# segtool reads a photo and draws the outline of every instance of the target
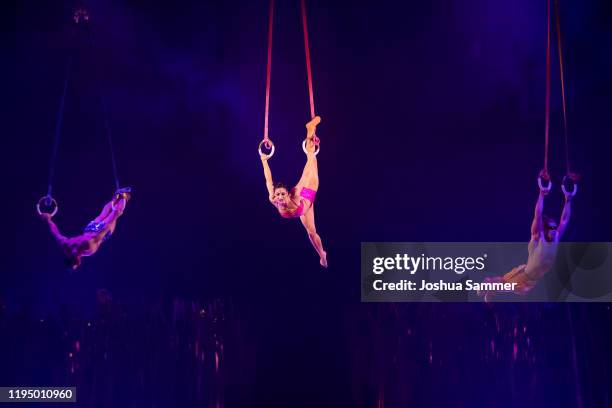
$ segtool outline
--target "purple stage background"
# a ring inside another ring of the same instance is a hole
[[[78,385],[82,406],[216,406],[377,406],[609,406],[612,363],[612,312],[609,305],[361,304],[359,266],[361,241],[527,241],[543,157],[546,1],[409,1],[355,2],[346,5],[308,0],[316,107],[321,117],[320,189],[317,198],[317,228],[328,250],[330,268],[322,270],[300,224],[281,219],[269,205],[256,149],[263,133],[267,23],[267,2],[198,2],[88,1],[95,51],[71,31],[69,18],[76,2],[28,1],[3,4],[5,51],[2,67],[2,208],[4,231],[0,255],[0,385]],[[561,2],[572,164],[583,176],[565,241],[612,241],[611,144],[612,5],[608,1]],[[46,191],[47,171],[66,58],[71,52],[77,56],[69,85],[54,193],[61,205],[56,221],[66,234],[78,233],[108,199],[114,187],[95,77],[103,79],[121,181],[134,187],[134,196],[112,239],[75,274],[64,271],[61,255],[32,207]],[[270,163],[275,177],[290,184],[298,180],[305,159],[300,147],[309,110],[298,0],[277,2],[272,77],[270,132],[278,151]],[[547,200],[547,212],[558,217],[563,202],[558,183],[564,172],[558,69],[553,65],[551,171],[557,187]]]

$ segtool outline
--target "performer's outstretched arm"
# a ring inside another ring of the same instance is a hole
[[[268,190],[269,196],[270,201],[273,201],[274,189],[274,185],[271,170],[269,165],[267,161],[268,161],[269,156],[263,155],[261,155],[261,159],[263,167],[267,190]]]
[[[546,194],[544,191],[540,191],[536,204],[534,213],[534,217],[531,228],[531,232],[532,238],[539,235],[543,230],[543,216],[544,202],[544,198]]]
[[[565,196],[565,202],[560,221],[559,226],[557,230],[558,238],[561,239],[566,229],[570,219],[571,213],[571,202],[572,196],[567,194]]]
[[[128,197],[124,196],[120,198],[115,198],[104,207],[109,209],[103,221],[104,227],[100,230],[101,236],[106,236],[107,232],[113,233],[118,219],[123,213],[127,205]]]
[[[44,213],[40,215],[47,223],[51,233],[59,244],[61,245],[65,242],[67,238],[60,233],[59,229],[55,223],[54,223],[50,214]]]
[[[547,170],[543,169],[539,174],[539,179],[538,184],[540,189],[538,199],[536,203],[534,217],[531,228],[531,232],[532,240],[537,238],[537,237],[544,232],[543,217],[544,203],[544,199],[550,190],[550,177]],[[548,188],[546,187],[540,182],[541,180],[548,181]]]

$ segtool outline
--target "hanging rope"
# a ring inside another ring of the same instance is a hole
[[[65,108],[65,104],[71,64],[71,57],[68,57],[64,81],[56,122],[53,146],[50,159],[47,198],[51,200],[53,189],[53,182],[58,151]],[[47,200],[46,205],[50,205]]]
[[[563,122],[565,145],[566,175],[572,175],[570,166],[569,151],[568,129],[567,116],[566,98],[564,72],[564,65],[563,56],[561,35],[560,16],[558,0],[554,1],[555,10],[556,28],[557,42],[559,61],[561,92],[562,100]]]
[[[259,144],[258,149],[260,156],[265,156],[269,158],[274,154],[275,148],[273,143],[269,137],[269,113],[270,91],[271,76],[272,54],[273,30],[274,4],[274,0],[270,0],[269,5],[268,45],[267,64],[266,93],[264,124],[264,135],[263,139]],[[309,95],[310,111],[312,120],[316,116],[315,111],[313,86],[310,51],[305,0],[301,0],[301,12],[304,40],[304,44]],[[316,134],[313,137],[313,141],[316,147],[320,146],[320,141]],[[270,150],[270,154],[265,154],[262,150],[263,145]],[[301,145],[306,152],[305,142]],[[314,155],[318,154],[318,148]]]
[[[551,22],[550,9],[550,0],[547,0],[547,33],[546,56],[546,70],[545,113],[545,137],[544,160],[544,164],[543,171],[548,178],[548,160],[549,140],[550,118],[551,81],[551,33],[550,26]]]
[[[54,139],[49,167],[49,177],[47,194],[38,201],[36,208],[39,214],[47,213],[53,216],[58,212],[58,205],[56,201],[52,196],[54,176],[62,128],[67,90],[71,69],[71,65],[72,56],[70,56],[66,65],[66,70],[62,93],[56,122]],[[131,188],[122,188],[119,181],[115,155],[108,113],[107,105],[100,78],[96,75],[98,89],[106,134],[110,152],[113,175],[117,195],[131,192]],[[86,9],[77,9],[73,15],[73,20],[77,25],[84,24],[89,22],[89,15]],[[93,41],[90,28],[87,27],[90,50],[93,57],[94,51]]]
[[[567,114],[567,107],[565,85],[565,79],[561,29],[559,4],[558,0],[554,0],[557,43],[559,62],[559,66],[561,89],[562,102],[563,124],[565,151],[566,173],[561,184],[562,190],[566,196],[573,196],[577,193],[579,176],[571,171],[569,151],[569,144]]]
[[[71,67],[71,56],[69,56],[66,63],[64,81],[56,121],[53,144],[49,164],[49,171],[48,186],[46,195],[40,198],[36,205],[36,209],[39,215],[47,212],[52,217],[57,213],[58,209],[57,201],[53,197],[53,184],[59,145],[61,137],[61,133],[65,108],[65,103]]]
[[[578,175],[571,172],[569,153],[568,120],[567,122],[567,105],[565,87],[565,78],[561,32],[559,4],[558,0],[554,0],[555,23],[557,40],[562,103],[563,125],[565,151],[566,173],[561,183],[562,189],[566,196],[572,196],[576,194],[577,190]],[[545,140],[544,167],[538,178],[538,183],[541,190],[546,192],[550,190],[552,185],[548,171],[548,162],[550,119],[551,87],[551,0],[547,0],[547,34],[546,57],[546,89],[545,112]]]
[[[113,142],[110,127],[108,116],[106,103],[105,96],[101,94],[100,98],[104,117],[105,126],[109,148],[110,152],[113,174],[116,190],[120,190],[121,188],[120,181],[119,181],[117,168],[115,155]]]
[[[270,0],[269,4],[268,33],[268,42],[267,63],[266,92],[264,126],[264,137],[258,148],[260,155],[264,155],[261,149],[262,145],[271,150],[271,152],[266,156],[271,157],[274,153],[274,145],[269,137],[269,111],[270,93],[271,75],[272,53],[273,29],[274,5],[274,0]]]
[[[550,191],[552,187],[552,184],[548,170],[549,133],[550,129],[550,111],[551,89],[551,32],[550,27],[551,23],[550,6],[550,0],[547,0],[547,32],[546,55],[546,67],[545,100],[545,132],[544,155],[544,161],[543,168],[540,173],[538,179],[538,184],[541,191],[546,192]]]
[[[274,4],[274,0],[270,0],[269,5],[269,15],[268,38],[267,68],[266,91],[265,116],[264,131],[264,139],[266,142],[266,147],[270,149],[269,142],[269,109],[270,93],[271,75],[272,53],[273,29]]]
[[[113,174],[115,185],[115,189],[118,190],[121,188],[119,180],[114,149],[113,140],[108,116],[108,112],[105,94],[102,84],[102,81],[99,74],[94,75],[96,79],[101,108],[103,116],[105,131],[109,147]],[[92,61],[95,50],[92,33],[91,32],[91,27],[88,27],[88,36],[91,55],[92,53]]]
[[[308,31],[307,16],[306,9],[305,0],[301,0],[301,12],[303,31],[307,74],[309,95],[310,111],[311,115],[311,119],[314,119],[315,115],[314,97],[311,64],[309,41]],[[318,137],[315,134],[313,141],[315,145],[319,145],[320,141]]]

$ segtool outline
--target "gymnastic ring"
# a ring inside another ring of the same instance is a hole
[[[306,145],[307,139],[305,139],[302,144],[302,148],[304,152],[304,153],[309,154],[309,153],[306,148]],[[320,144],[315,144],[315,148],[314,155],[317,156],[320,150]]]
[[[538,177],[538,185],[541,192],[547,193],[551,191],[552,187],[552,182],[549,178],[548,183],[545,187],[543,184],[543,179],[542,177]]]
[[[55,216],[58,210],[58,205],[56,200],[52,197],[48,195],[40,198],[36,205],[37,213],[42,216],[43,213],[49,214],[51,218],[52,217]],[[46,212],[41,209],[41,205],[43,205],[43,204],[48,207],[52,207],[53,209],[50,213]]]
[[[575,196],[577,192],[578,186],[577,182],[570,176],[569,175],[565,175],[562,181],[561,187],[564,194],[565,195],[571,197]],[[570,192],[568,192],[565,186],[565,184],[567,180],[572,180],[573,186],[573,190]]]
[[[268,158],[268,159],[272,157],[274,155],[275,151],[275,146],[273,142],[269,139],[264,139],[259,143],[258,148],[259,155],[262,157],[264,156]],[[269,154],[265,154],[262,150],[262,146],[266,145],[266,149],[268,143],[271,147],[271,150]]]

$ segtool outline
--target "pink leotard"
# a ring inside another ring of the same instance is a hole
[[[296,210],[292,213],[286,213],[282,212],[280,213],[283,218],[296,218],[302,216],[304,213],[304,201],[300,199],[300,202]],[[303,187],[300,193],[300,197],[307,200],[311,202],[311,205],[314,201],[316,196],[316,191],[305,187]],[[291,192],[291,196],[294,196],[295,192],[295,187]]]
[[[300,193],[300,196],[305,199],[306,199],[312,203],[314,203],[316,195],[316,190],[308,189],[310,188],[303,187]]]

